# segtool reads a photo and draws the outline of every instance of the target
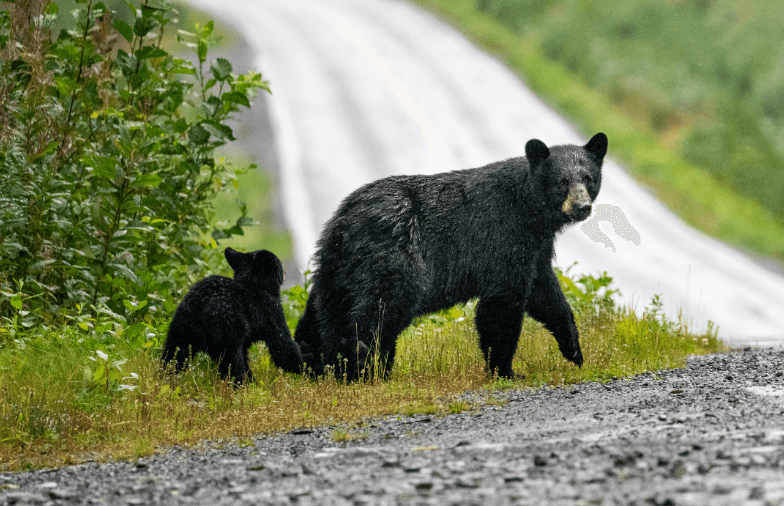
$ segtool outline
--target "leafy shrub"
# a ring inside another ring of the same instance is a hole
[[[575,262],[564,271],[557,267],[554,268],[559,279],[562,288],[570,305],[575,313],[580,314],[587,312],[595,313],[604,310],[611,310],[615,308],[614,295],[619,294],[619,290],[609,288],[613,280],[605,271],[597,277],[590,275],[570,276],[570,272],[577,263]]]
[[[312,282],[311,277],[312,271],[309,269],[303,272],[305,280],[303,285],[295,285],[288,289],[281,290],[284,312],[289,328],[293,335],[300,318],[303,316],[309,295],[308,290]]]
[[[73,13],[76,25],[53,36],[50,29],[59,14],[57,5],[43,0],[31,0],[24,5],[12,4],[0,14],[0,319],[21,318],[26,325],[53,318],[56,314],[77,316],[86,307],[95,315],[102,305],[131,323],[149,320],[153,314],[171,312],[173,295],[217,264],[208,238],[213,198],[247,168],[235,168],[215,158],[215,149],[234,139],[228,120],[243,107],[247,108],[259,89],[270,91],[258,72],[235,76],[229,61],[219,58],[205,68],[214,24],[197,25],[194,33],[179,31],[178,38],[196,50],[195,63],[172,56],[160,45],[164,31],[170,28],[175,13],[165,0],[144,0],[138,7],[129,1],[133,25],[119,19],[101,2],[82,3]],[[218,239],[239,233],[249,219],[243,214],[229,229],[211,231]]]

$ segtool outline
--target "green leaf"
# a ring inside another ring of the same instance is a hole
[[[78,84],[74,80],[67,77],[59,77],[55,79],[58,90],[61,95],[70,95],[74,91],[79,88]]]
[[[158,24],[156,20],[152,18],[143,18],[137,18],[133,28],[133,33],[140,37],[143,37],[149,33]]]
[[[209,137],[210,133],[204,128],[199,124],[191,126],[188,132],[188,136],[189,140],[197,144],[200,144],[206,141]]]
[[[146,59],[158,57],[164,57],[168,55],[166,51],[160,48],[153,46],[145,46],[140,49],[134,53],[136,57],[141,60]]]
[[[114,19],[112,24],[117,31],[131,44],[133,37],[133,30],[130,25],[123,21],[119,19]],[[54,5],[53,3],[49,5]]]
[[[138,176],[134,182],[134,185],[140,187],[158,187],[162,181],[161,177],[156,174],[148,174],[146,175]]]
[[[55,140],[50,142],[33,160],[33,162],[37,162],[45,157],[50,154],[54,153],[59,145],[59,142]]]
[[[143,322],[139,322],[132,325],[128,327],[124,330],[122,336],[130,342],[134,341],[141,335],[146,332],[149,327]]]
[[[244,106],[250,109],[250,104],[249,100],[245,94],[237,91],[231,91],[223,94],[221,98],[224,102],[232,103],[236,103]]]
[[[146,19],[154,16],[158,12],[165,12],[165,9],[149,5],[150,4],[142,4],[141,7],[142,13],[142,17]]]
[[[205,109],[208,113],[209,116],[214,117],[222,106],[221,100],[212,94],[204,105]]]
[[[211,19],[211,21],[207,22],[202,30],[201,34],[200,35],[204,37],[207,37],[211,35],[214,29],[214,23]]]
[[[117,52],[117,56],[115,61],[122,71],[124,75],[131,75],[135,71],[137,63],[137,59],[133,56],[120,49]]]
[[[145,300],[146,301],[141,301],[135,304],[126,299],[125,298],[122,302],[126,309],[133,312],[133,311],[137,311],[142,309],[147,306],[148,302]]]
[[[232,67],[229,61],[223,58],[217,58],[216,62],[213,62],[210,69],[214,77],[219,81],[224,81],[228,79],[232,70]]]
[[[208,51],[208,47],[206,41],[199,39],[197,45],[197,52],[199,61],[202,65],[206,60],[207,53]]]
[[[21,310],[23,306],[22,298],[21,294],[18,293],[13,297],[9,301],[13,308],[17,310]]]
[[[187,130],[188,126],[188,125],[185,119],[181,118],[180,118],[172,124],[171,129],[177,133],[183,133]]]
[[[203,122],[202,127],[211,134],[216,137],[222,139],[234,140],[232,129],[226,125],[221,124],[216,122]]]
[[[95,155],[90,157],[84,157],[82,160],[83,163],[88,164],[92,166],[95,174],[99,177],[106,178],[114,178],[115,176],[117,165],[116,161],[112,158],[104,156]]]

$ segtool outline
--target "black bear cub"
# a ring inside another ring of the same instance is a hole
[[[245,379],[252,380],[252,373],[248,364],[248,350],[253,343],[265,341],[274,364],[288,372],[301,372],[303,364],[299,349],[292,339],[286,321],[280,299],[280,287],[285,276],[280,260],[266,249],[244,254],[227,247],[224,254],[234,273],[234,279],[216,275],[210,276],[196,283],[190,290],[176,310],[168,331],[162,357],[164,365],[172,359],[176,360],[176,371],[181,370],[189,357],[203,351],[218,363],[221,376],[231,375],[237,383],[242,383]]]
[[[349,195],[326,225],[319,239],[312,287],[305,313],[294,334],[306,362],[319,374],[329,365],[355,379],[364,359],[357,351],[366,349],[390,370],[394,362],[397,336],[415,317],[479,297],[475,322],[488,370],[505,377],[513,376],[512,365],[525,313],[544,324],[555,338],[564,357],[581,367],[583,359],[574,317],[552,268],[555,235],[567,225],[587,218],[600,188],[602,163],[607,150],[607,137],[599,132],[584,146],[564,145],[549,147],[533,138],[525,146],[526,155],[478,168],[433,175],[393,176],[365,185]]]

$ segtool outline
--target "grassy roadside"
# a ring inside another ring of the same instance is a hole
[[[569,385],[581,381],[599,381],[685,365],[686,355],[710,353],[726,349],[713,331],[701,336],[690,333],[686,324],[666,319],[655,299],[641,316],[611,303],[608,277],[561,278],[576,313],[586,365],[581,370],[561,357],[553,337],[536,322],[527,318],[513,366],[524,378],[513,381],[487,377],[473,324],[473,304],[418,319],[399,337],[397,361],[390,380],[348,384],[331,377],[316,379],[281,373],[273,366],[263,345],[252,348],[252,367],[258,382],[235,391],[217,377],[217,367],[204,357],[198,356],[193,367],[179,375],[161,375],[158,361],[168,322],[153,322],[140,333],[132,333],[109,313],[88,322],[93,332],[85,332],[77,325],[18,329],[6,322],[6,328],[16,332],[13,340],[6,339],[0,357],[0,471],[19,471],[85,462],[133,459],[176,445],[190,446],[204,439],[238,438],[241,443],[252,436],[310,426],[334,426],[337,439],[348,424],[360,425],[372,417],[421,413],[444,415],[470,408],[454,398],[465,391]]]
[[[691,225],[717,238],[744,249],[784,261],[784,227],[775,220],[771,213],[758,204],[742,197],[717,181],[705,171],[686,162],[667,146],[667,142],[644,123],[627,116],[624,110],[612,104],[605,95],[584,85],[577,76],[562,66],[547,59],[538,40],[532,37],[520,38],[500,23],[478,9],[474,0],[414,0],[420,5],[437,13],[452,23],[475,42],[500,58],[534,90],[555,108],[576,122],[583,132],[604,131],[611,140],[611,156],[627,166],[634,176],[652,189],[660,200]]]

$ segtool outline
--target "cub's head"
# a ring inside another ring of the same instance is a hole
[[[226,259],[234,272],[234,278],[237,282],[254,284],[263,286],[272,290],[278,290],[285,279],[285,276],[281,262],[274,254],[266,250],[259,250],[248,253],[242,253],[227,247],[224,252]]]
[[[598,194],[601,183],[601,171],[603,160],[607,151],[608,141],[604,133],[596,133],[585,146],[565,145],[548,148],[541,140],[533,139],[526,144],[526,154],[532,174],[540,184],[541,204],[548,215],[552,215],[556,223],[566,223],[584,220],[590,215],[593,201]]]

